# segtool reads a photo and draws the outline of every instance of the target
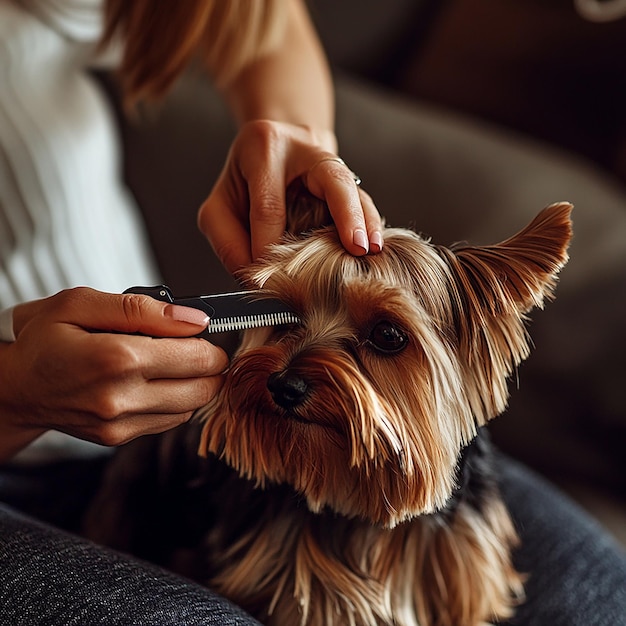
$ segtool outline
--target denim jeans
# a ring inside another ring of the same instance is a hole
[[[75,528],[82,506],[96,483],[102,461],[63,463],[52,468],[0,470],[0,499],[8,504],[0,505],[0,624],[56,625],[85,624],[165,624],[250,625],[258,623],[240,609],[207,589],[158,567],[87,542],[66,529]],[[527,586],[527,601],[508,626],[626,626],[626,554],[597,524],[559,492],[528,470],[510,459],[501,458],[501,489],[524,542],[516,557],[519,569],[530,574]],[[32,514],[47,521],[37,521]]]

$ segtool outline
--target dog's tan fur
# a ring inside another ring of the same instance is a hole
[[[309,510],[317,515],[329,510],[340,517],[306,515],[267,526],[262,522],[236,546],[242,560],[233,559],[210,584],[247,607],[250,590],[267,624],[321,624],[470,625],[509,614],[521,592],[521,577],[512,569],[510,552],[517,539],[506,510],[496,496],[480,513],[462,504],[448,523],[430,514],[443,508],[454,490],[458,452],[476,436],[477,428],[504,410],[508,397],[507,378],[530,351],[524,321],[527,312],[551,294],[570,236],[570,204],[550,206],[519,234],[495,246],[436,247],[411,231],[386,228],[384,253],[357,259],[344,252],[333,228],[282,243],[247,273],[247,283],[287,302],[304,319],[301,326],[279,334],[266,329],[249,332],[233,361],[221,394],[205,412],[201,452],[215,454],[260,488],[272,483],[287,483],[306,499]],[[306,375],[314,394],[287,419],[275,409],[265,386],[267,373],[288,368]],[[413,340],[402,354],[389,357],[372,354],[363,343],[375,319],[395,319]],[[318,531],[319,524],[329,524],[333,534]]]
[[[211,587],[245,607],[266,624],[375,625],[414,626],[480,624],[487,619],[510,617],[514,605],[523,597],[522,577],[512,568],[510,551],[517,543],[516,534],[503,504],[495,498],[480,514],[465,504],[451,520],[444,522],[432,516],[426,516],[399,525],[392,530],[373,526],[365,521],[314,515],[302,515],[292,509],[273,519],[271,525],[262,520],[226,552],[221,552],[217,567],[221,572],[207,581]],[[218,538],[210,537],[207,544],[209,550],[222,544]]]
[[[207,566],[202,581],[244,607],[266,624],[314,626],[474,626],[510,616],[523,595],[523,576],[514,569],[511,554],[518,540],[490,467],[466,467],[492,457],[477,433],[481,426],[503,411],[508,399],[507,378],[530,351],[525,323],[527,313],[551,295],[571,237],[570,204],[550,205],[518,234],[495,246],[439,246],[406,229],[386,228],[382,253],[355,258],[344,250],[333,227],[290,236],[244,274],[247,285],[290,305],[303,322],[293,327],[247,331],[225,377],[225,384],[212,403],[198,414],[202,424],[200,454],[207,456],[205,475],[211,475],[220,491],[200,548],[195,551]],[[268,375],[282,371],[306,381],[306,394],[291,406],[280,406],[268,389]],[[293,234],[322,219],[323,205],[301,207],[289,224]],[[118,519],[111,519],[109,536],[125,525]],[[399,350],[387,350],[399,332],[402,344]],[[383,325],[382,351],[376,329]],[[464,460],[467,450],[480,451]],[[160,464],[166,472],[171,460]]]

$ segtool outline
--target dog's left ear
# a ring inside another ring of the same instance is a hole
[[[522,230],[512,237],[498,244],[486,246],[453,245],[451,249],[458,265],[456,275],[463,284],[463,292],[474,294],[478,300],[470,308],[486,309],[495,314],[511,305],[524,314],[534,307],[542,307],[545,296],[550,296],[556,283],[557,274],[568,260],[567,249],[572,236],[572,228],[570,216],[573,206],[568,203],[558,203],[546,207]]]
[[[542,307],[545,299],[552,297],[558,273],[568,260],[567,249],[572,236],[571,212],[573,207],[568,203],[559,203],[548,206],[541,212],[522,230],[512,237],[496,245],[482,246],[456,245],[450,248],[438,247],[439,252],[447,261],[453,277],[454,324],[464,367],[472,370],[468,378],[476,381],[471,400],[478,423],[483,423],[504,410],[508,397],[505,381],[515,367],[528,356],[529,349],[527,333],[524,324],[526,314],[534,307]]]

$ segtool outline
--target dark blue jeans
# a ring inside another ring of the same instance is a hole
[[[0,499],[9,505],[0,505],[0,624],[56,625],[83,624],[170,624],[245,625],[258,623],[238,608],[206,589],[160,568],[87,542],[59,526],[71,529],[75,527],[87,495],[96,483],[102,461],[63,464],[43,470],[5,470],[0,472]],[[502,459],[501,487],[524,543],[516,557],[519,569],[530,573],[527,589],[528,601],[519,610],[510,626],[626,626],[626,555],[601,528],[567,499],[525,468],[508,459]],[[42,522],[18,512],[18,508],[47,521]]]

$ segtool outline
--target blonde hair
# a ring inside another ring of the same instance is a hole
[[[248,63],[266,54],[276,47],[283,35],[287,7],[286,0],[159,0],[106,0],[105,27],[100,46],[104,47],[119,35],[125,44],[120,75],[127,105],[131,106],[142,100],[157,100],[168,91],[176,79],[194,58],[198,58],[206,65],[217,85],[226,85]]]

